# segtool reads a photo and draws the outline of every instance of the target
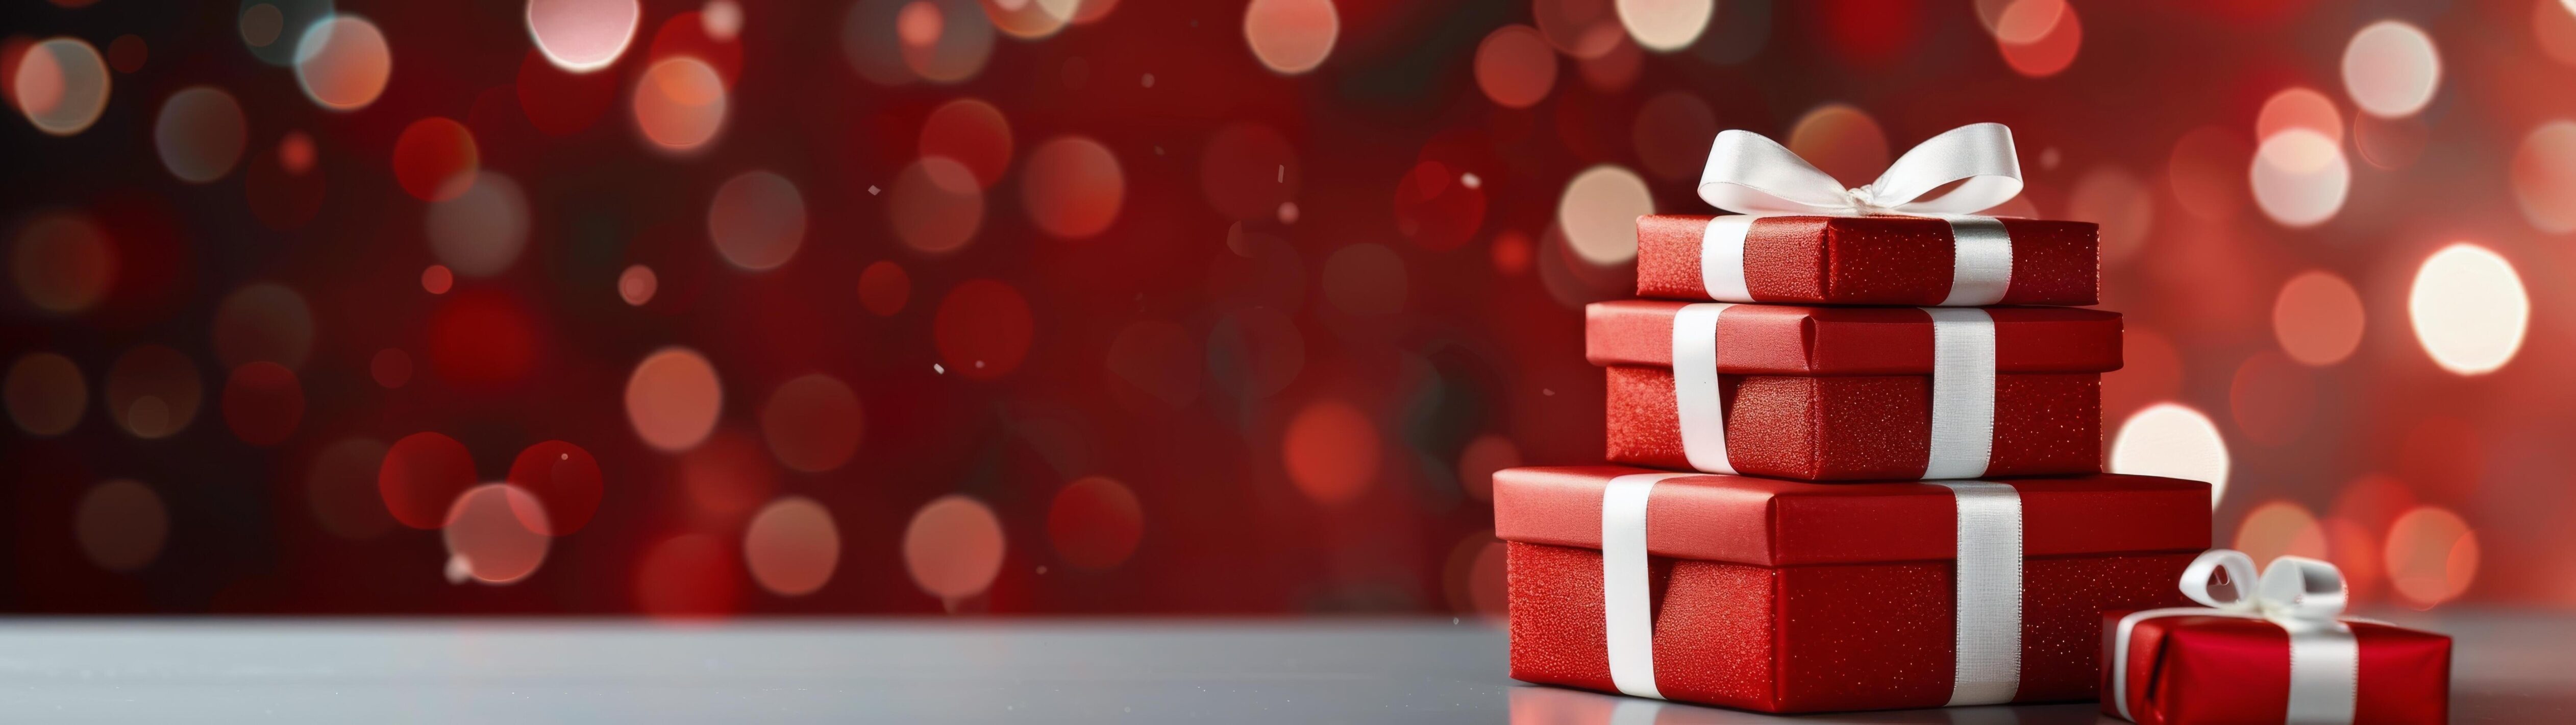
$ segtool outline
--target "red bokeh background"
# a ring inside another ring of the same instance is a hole
[[[1595,462],[1602,454],[1603,375],[1582,360],[1582,304],[1632,294],[1634,241],[1616,223],[1639,213],[1709,213],[1691,189],[1711,135],[1729,127],[1769,134],[1855,186],[1923,137],[1979,120],[2013,126],[2029,188],[1997,213],[2102,222],[2105,308],[2127,314],[2128,368],[2104,379],[2111,466],[2222,477],[2216,544],[2333,558],[2365,602],[2426,608],[2469,602],[2576,608],[2576,500],[2570,297],[2549,279],[2576,266],[2576,12],[2557,0],[2417,3],[1930,1],[1402,2],[1391,0],[642,0],[626,48],[593,70],[522,1],[55,2],[9,8],[0,84],[9,89],[0,335],[10,425],[0,435],[0,611],[25,612],[428,613],[1499,613],[1502,578],[1485,477],[1501,466]],[[382,55],[351,34],[302,31],[331,10],[382,31]],[[551,10],[614,16],[624,0],[536,0]]]

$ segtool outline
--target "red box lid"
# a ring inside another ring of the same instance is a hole
[[[1763,566],[1948,560],[1956,558],[1955,495],[1949,488],[1927,483],[1812,483],[1716,474],[1694,474],[1659,481],[1649,501],[1647,547],[1652,555]],[[2149,476],[2102,474],[2077,477],[1994,480],[2014,487],[2022,496],[2025,556],[2076,555],[2207,549],[2211,534],[2210,485],[2200,482]],[[1602,490],[1614,477],[1663,471],[1616,466],[1511,468],[1495,473],[1493,489],[1496,537],[1509,541],[1599,549]]]
[[[1921,309],[1906,307],[1847,307],[1738,304],[1718,315],[1719,372],[1734,374],[1813,375],[1929,375],[1934,354],[1931,317]],[[2056,307],[1984,307],[1995,321],[1998,372],[2031,373],[2100,373],[2121,368],[2123,318],[2116,312]],[[1586,356],[1594,364],[1670,367],[1674,315],[1689,302],[1625,300],[1587,305]]]

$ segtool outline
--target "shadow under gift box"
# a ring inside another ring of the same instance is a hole
[[[1820,484],[1713,474],[1687,474],[1655,483],[1645,510],[1653,678],[1663,698],[1778,713],[1940,707],[1953,697],[1957,625],[1957,505],[1951,488],[1925,483]],[[2071,478],[2010,480],[2022,510],[2019,679],[2012,702],[2085,701],[2097,695],[2102,616],[2107,611],[2172,606],[2184,601],[2172,584],[2210,541],[2210,487],[2205,483],[2147,476],[2101,475]],[[1506,469],[1494,475],[1495,534],[1506,542],[1511,676],[1520,680],[1617,693],[1610,670],[1601,516],[1604,489],[1618,476],[1652,472],[1617,466]]]
[[[1753,218],[1746,229],[1741,262],[1748,299],[1732,301],[1809,304],[1938,305],[1951,293],[1956,245],[1950,223],[1938,218],[1881,215],[1857,217],[1783,216]],[[2097,303],[2099,282],[2097,226],[2089,222],[1998,218],[2011,240],[2011,278],[1999,305],[2089,305]],[[1705,280],[1703,248],[1712,216],[1650,215],[1638,217],[1637,293],[1644,298],[1714,300]]]
[[[1727,456],[1737,473],[1805,480],[1911,480],[1923,477],[1931,452],[1934,346],[1932,318],[1920,308],[1739,305],[1718,313],[1716,342]],[[2106,311],[2044,307],[1983,308],[1994,319],[1996,378],[1989,476],[2089,474],[2100,471],[2100,374],[2121,367],[2121,316]],[[1691,303],[1633,300],[1596,303],[1587,307],[1587,358],[1607,370],[1607,458],[1612,462],[1681,470],[1692,469],[1681,435],[1673,369],[1673,327],[1676,314]]]

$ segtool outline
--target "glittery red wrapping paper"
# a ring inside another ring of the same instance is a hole
[[[1942,706],[1950,696],[1955,653],[1955,498],[1947,488],[1918,483],[1813,484],[1733,476],[1697,475],[1658,482],[1646,516],[1657,687],[1667,698],[1779,713]],[[2025,525],[2022,672],[2015,702],[2082,700],[2097,693],[2101,615],[2104,611],[2178,605],[2173,582],[2209,539],[2207,485],[2158,477],[2108,476],[2010,481],[2022,495]],[[1495,476],[1496,533],[1506,540],[1511,676],[1525,681],[1615,692],[1608,669],[1599,541],[1600,491],[1610,478],[1643,470],[1599,466],[1508,469]]]
[[[2112,683],[2109,668],[2103,668],[2100,685],[2105,690],[2102,712],[2117,718],[2119,709],[2107,695],[2111,686],[2127,687],[2131,715],[2142,725],[2192,725],[2251,722],[2283,722],[2288,707],[2289,643],[2286,631],[2270,621],[2218,616],[2183,616],[2144,619],[2133,628],[2125,683]],[[2349,623],[2359,647],[2354,725],[2397,725],[2446,722],[2451,649],[2449,636],[2371,623]],[[2103,615],[2100,656],[2111,658],[2118,622],[2127,610]]]
[[[1721,375],[1728,459],[1739,473],[1815,481],[1920,479],[1930,457],[1931,376],[1807,377],[1764,375]],[[1987,476],[2087,474],[2100,470],[2100,390],[2098,374],[1998,374],[1993,438]],[[1672,372],[1664,368],[1617,366],[1607,368],[1606,458],[1612,462],[1672,469],[1690,469],[1681,440]]]
[[[1735,305],[1716,316],[1718,367],[1723,373],[1801,375],[1929,375],[1933,365],[1933,327],[1928,313],[1916,308],[1865,308],[1775,305]],[[1997,370],[2006,373],[2100,373],[2122,367],[2122,317],[2117,313],[2095,310],[2037,307],[1985,308],[1995,322]],[[1593,364],[1671,367],[1673,318],[1688,302],[1633,300],[1591,304],[1586,308],[1586,355]]]
[[[1948,296],[1953,275],[1954,242],[1948,223],[1938,219],[1894,216],[1852,217],[1789,216],[1757,218],[1747,232],[1744,254],[1746,288],[1756,302],[1894,305],[1936,305]],[[2099,276],[2097,225],[2083,222],[2003,218],[2002,222],[2013,242],[2012,275],[2002,304],[2089,305],[2098,302]],[[1701,244],[1710,216],[1649,215],[1638,218],[1638,295],[1675,299],[1709,299],[1701,274]]]

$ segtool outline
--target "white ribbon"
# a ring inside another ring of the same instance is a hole
[[[2009,485],[1982,481],[1933,481],[1952,490],[1956,504],[1955,644],[1952,706],[2011,702],[2017,691],[2020,669],[2023,580],[2023,517],[2019,493]],[[1653,656],[1653,620],[1646,515],[1655,484],[1688,473],[1656,473],[1619,476],[1606,483],[1602,500],[1602,550],[1607,657],[1614,687],[1626,695],[1663,699],[1655,679]]]
[[[1991,459],[1997,370],[1994,323],[1990,314],[1977,308],[1920,308],[1932,319],[1934,339],[1929,451],[1923,479],[1964,479],[1984,476]],[[1707,473],[1738,474],[1729,457],[1716,337],[1721,315],[1731,303],[1696,303],[1683,306],[1674,314],[1671,340],[1677,421],[1685,459],[1690,468]]]
[[[2116,711],[2124,718],[2134,721],[2127,695],[2127,668],[2131,639],[2136,624],[2149,619],[2178,616],[2220,616],[2269,620],[2290,634],[2288,706],[2283,722],[2298,725],[2349,725],[2355,716],[2359,646],[2346,622],[2367,620],[2337,618],[2346,606],[2347,593],[2339,570],[2331,563],[2298,556],[2276,557],[2257,580],[2254,561],[2240,550],[2216,549],[2202,553],[2184,572],[2179,587],[2186,596],[2207,606],[2145,610],[2124,616],[2116,626],[2110,683]],[[2222,573],[2238,592],[2232,600],[2219,600],[2208,590],[2212,573]]]
[[[1999,221],[1971,214],[2014,198],[2024,186],[2009,128],[1995,122],[1962,126],[1926,140],[1897,159],[1871,184],[1849,189],[1790,150],[1765,136],[1741,130],[1725,130],[1715,138],[1697,192],[1710,205],[1746,216],[1718,216],[1704,233],[1701,263],[1704,291],[1717,300],[1752,302],[1744,281],[1743,250],[1752,217],[1783,215],[1859,216],[1886,214],[1937,217],[1949,221],[1954,239],[1954,271],[1951,290],[1941,306],[1976,306],[1996,304],[2008,288],[2011,274],[2011,242]],[[1948,192],[1925,199],[1925,195],[1954,183]]]
[[[1724,413],[1716,346],[1716,334],[1721,313],[1733,305],[1726,303],[1698,303],[1683,306],[1673,317],[1672,354],[1678,424],[1686,460],[1695,471],[1736,475],[1727,451]]]
[[[1993,319],[1986,310],[1974,308],[1920,308],[1932,319],[1934,343],[1931,388],[1930,446],[1923,479],[1963,479],[1984,476],[1991,460],[1997,378],[1996,335]]]

